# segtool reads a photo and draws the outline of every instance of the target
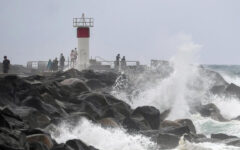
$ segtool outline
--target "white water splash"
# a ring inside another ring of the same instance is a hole
[[[222,122],[216,121],[212,119],[207,117],[203,117],[199,115],[193,115],[192,114],[191,119],[196,127],[197,133],[199,133],[210,136],[211,134],[218,133],[223,133],[229,135],[234,135],[240,137],[240,121],[235,120],[226,122]]]
[[[157,145],[148,138],[141,135],[131,135],[127,133],[124,129],[120,128],[104,128],[98,125],[94,124],[88,120],[84,119],[83,119],[79,121],[78,125],[74,126],[72,126],[67,123],[62,123],[62,124],[58,126],[58,131],[56,132],[52,132],[52,134],[53,138],[57,140],[56,141],[60,143],[64,143],[68,140],[73,139],[79,139],[90,145],[91,145],[101,150],[152,150],[157,149]],[[59,133],[61,134],[56,134]]]
[[[126,101],[128,103],[134,108],[139,106],[148,105],[157,107],[161,111],[171,108],[171,112],[168,119],[173,119],[186,118],[190,116],[189,111],[189,103],[194,103],[194,101],[202,98],[207,90],[205,86],[201,80],[199,73],[199,69],[197,65],[193,65],[197,62],[197,53],[201,47],[201,45],[197,44],[192,41],[191,36],[183,35],[179,36],[182,43],[177,49],[179,50],[176,55],[170,59],[170,66],[173,67],[173,71],[168,77],[161,79],[155,81],[154,84],[149,84],[149,80],[145,80],[145,86],[143,90],[137,96],[130,100],[128,100],[126,93],[115,93],[115,96]]]
[[[184,140],[182,136],[179,142],[179,146],[174,150],[239,150],[240,148],[232,146],[227,146],[223,144],[219,143],[211,143],[207,142],[201,143],[191,143],[187,141]]]
[[[81,119],[77,126],[72,126],[67,123],[63,123],[58,126],[56,132],[50,132],[53,138],[59,143],[64,143],[71,139],[79,139],[86,143],[95,147],[101,150],[106,150],[104,149],[113,150],[162,150],[157,144],[153,142],[148,138],[144,136],[138,134],[132,135],[128,134],[124,129],[120,128],[104,128],[98,125],[94,124],[90,121],[86,119]],[[223,144],[206,143],[190,143],[186,141],[182,138],[179,143],[179,146],[173,150],[238,150],[240,149],[232,146],[227,146]],[[199,119],[195,118],[194,123],[199,124],[195,122]],[[210,134],[209,132],[205,132],[202,130],[203,133]],[[197,130],[199,131],[199,126],[197,126]]]
[[[236,75],[230,75],[226,73],[222,72],[219,72],[225,80],[226,81],[229,83],[233,83],[237,85],[238,86],[240,86],[240,77]]]

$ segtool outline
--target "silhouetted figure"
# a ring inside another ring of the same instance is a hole
[[[117,54],[115,64],[115,69],[118,70],[119,70],[120,58],[120,54]]]
[[[52,62],[50,58],[47,65],[47,70],[50,71],[52,71]]]
[[[65,58],[61,52],[60,59],[60,70],[63,70],[64,68],[65,62]]]
[[[53,62],[53,71],[58,71],[58,59],[56,57]]]
[[[126,69],[126,60],[124,55],[123,58],[121,60],[121,69],[124,70]]]
[[[3,73],[8,73],[8,72],[10,68],[10,60],[7,59],[7,56],[4,56],[3,65]]]
[[[70,62],[71,67],[74,67],[75,65],[75,53],[73,49],[70,54],[71,64]]]

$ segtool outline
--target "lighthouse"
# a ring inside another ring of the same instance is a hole
[[[77,66],[78,70],[83,70],[88,68],[89,66],[89,47],[90,31],[90,27],[91,27],[95,26],[93,25],[94,21],[93,18],[85,18],[85,16],[83,13],[81,18],[73,18],[73,28],[74,26],[77,30],[78,48],[78,53]]]

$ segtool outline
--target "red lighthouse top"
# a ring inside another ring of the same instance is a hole
[[[85,18],[85,17],[84,13],[83,13],[81,18],[73,18],[73,27],[77,27],[77,37],[80,38],[86,38],[90,37],[90,32],[89,28],[92,27],[93,27],[93,18]]]
[[[80,38],[86,38],[90,37],[90,34],[89,27],[81,27],[77,28],[77,37]]]

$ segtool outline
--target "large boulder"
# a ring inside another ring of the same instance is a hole
[[[66,146],[67,145],[73,149],[74,150],[97,150],[97,149],[91,146],[89,146],[80,140],[76,139],[72,139],[74,140],[70,140],[66,142]]]
[[[211,138],[216,139],[223,140],[233,138],[238,138],[235,136],[227,135],[222,133],[219,133],[215,134],[211,134]]]
[[[163,149],[171,149],[177,147],[178,145],[179,140],[181,136],[172,134],[173,133],[165,133],[159,130],[148,130],[144,131],[140,131],[140,133],[147,137],[151,138],[152,141],[157,143],[158,145],[159,143],[160,148]]]
[[[192,133],[196,134],[196,129],[193,123],[190,119],[179,119],[175,121],[183,126],[187,126],[190,130]]]
[[[162,133],[158,134],[157,138],[157,142],[160,146],[161,148],[166,149],[171,149],[177,147],[180,139],[180,137],[172,134],[171,134]]]
[[[85,101],[94,105],[95,107],[100,109],[109,105],[108,101],[107,100],[104,96],[104,95],[97,93],[85,93],[87,94],[82,94],[78,96],[78,99],[84,101]]]
[[[0,131],[0,149],[5,150],[23,150],[27,147],[25,147],[26,143],[25,145],[26,138],[25,135],[20,132],[16,130],[12,131],[7,129],[1,128]]]
[[[105,88],[106,86],[106,84],[97,79],[89,79],[86,83],[86,85],[92,89],[92,90],[101,89]]]
[[[79,93],[84,92],[88,92],[89,90],[89,89],[85,83],[79,79],[75,78],[68,78],[70,79],[66,79],[61,82],[62,85],[67,87],[71,89],[73,93],[74,92],[78,92]]]
[[[175,121],[167,120],[162,121],[160,124],[160,128],[159,126],[160,129],[168,127],[180,127],[181,125],[181,124]]]
[[[46,145],[40,142],[34,141],[29,143],[28,142],[29,148],[31,150],[50,150]]]
[[[123,120],[126,117],[130,115],[131,111],[131,109],[129,105],[115,98],[108,95],[109,94],[92,93],[88,92],[90,93],[86,93],[79,95],[77,101],[73,102],[79,104],[77,109],[80,111],[89,113],[90,115],[91,116],[92,116],[97,120],[104,118],[110,117],[116,119],[119,121]]]
[[[150,124],[146,121],[144,117],[140,115],[136,115],[133,117],[134,116],[130,117],[126,117],[123,121],[122,124],[124,128],[128,129],[128,131],[132,132],[136,131],[147,130],[151,130],[151,128]]]
[[[231,138],[223,140],[222,139],[221,143],[225,143],[224,144],[233,146],[240,147],[240,138]]]
[[[227,86],[228,85],[219,85],[218,86],[214,86],[209,90],[214,94],[223,95]]]
[[[92,79],[96,79],[100,81],[106,85],[109,86],[115,85],[114,84],[118,76],[116,73],[112,72],[95,72],[92,70],[86,70],[82,71],[84,78],[89,79],[87,80]]]
[[[104,96],[106,99],[110,107],[111,107],[115,110],[120,113],[124,116],[126,117],[131,115],[132,111],[131,107],[129,106],[131,105],[129,105],[123,101],[118,99],[113,96],[108,94],[104,94]]]
[[[159,128],[160,120],[160,114],[159,110],[154,107],[150,106],[141,106],[143,107],[139,107],[134,110],[132,114],[133,116],[138,115],[142,115],[149,124],[150,125],[152,129],[157,129]]]
[[[21,105],[24,106],[31,107],[36,109],[40,112],[49,116],[60,116],[62,115],[55,106],[48,104],[47,104],[43,101],[41,97],[35,96],[28,96],[27,98],[22,101]]]
[[[0,127],[3,127],[11,129],[23,129],[28,127],[19,116],[12,112],[8,107],[4,107],[4,108],[0,110]]]
[[[238,97],[239,99],[240,97],[240,87],[232,83],[228,85],[225,90],[225,93],[230,96],[234,96],[233,95]]]
[[[108,127],[115,128],[120,127],[116,121],[112,118],[103,118],[103,119],[96,121],[103,127]]]
[[[50,136],[43,134],[33,134],[35,135],[30,135],[26,137],[26,141],[29,143],[39,143],[43,144],[49,149],[51,149],[53,146],[54,145],[52,140]]]
[[[163,133],[173,134],[179,136],[181,136],[185,134],[186,135],[190,134],[190,128],[189,130],[188,126],[182,126],[178,127],[170,127],[162,128],[160,131]]]
[[[166,119],[170,113],[171,111],[171,109],[166,109],[168,110],[164,110],[164,111],[160,113],[160,121],[162,121]]]
[[[199,106],[200,107],[197,107],[198,112],[204,117],[210,117],[215,120],[220,121],[227,121],[227,119],[226,119],[221,115],[220,111],[215,104],[211,103],[208,104]]]
[[[35,108],[23,106],[18,107],[12,108],[22,119],[22,120],[32,128],[44,127],[50,124],[51,120],[50,117],[40,112]]]
[[[56,109],[57,107],[58,112],[61,113],[62,116],[67,116],[67,114],[64,109],[65,107],[66,109],[66,107],[65,103],[60,101],[56,99],[51,95],[48,93],[43,93],[42,95],[41,93],[42,99],[44,102],[44,103],[54,106]]]
[[[8,75],[4,77],[5,78],[0,77],[0,106],[11,105],[15,105],[19,103],[19,99],[17,94],[19,90],[20,91],[26,91],[31,88],[31,85],[30,85],[22,79],[15,75]]]
[[[61,143],[62,144],[55,144],[51,150],[73,150],[71,147],[65,144]]]

